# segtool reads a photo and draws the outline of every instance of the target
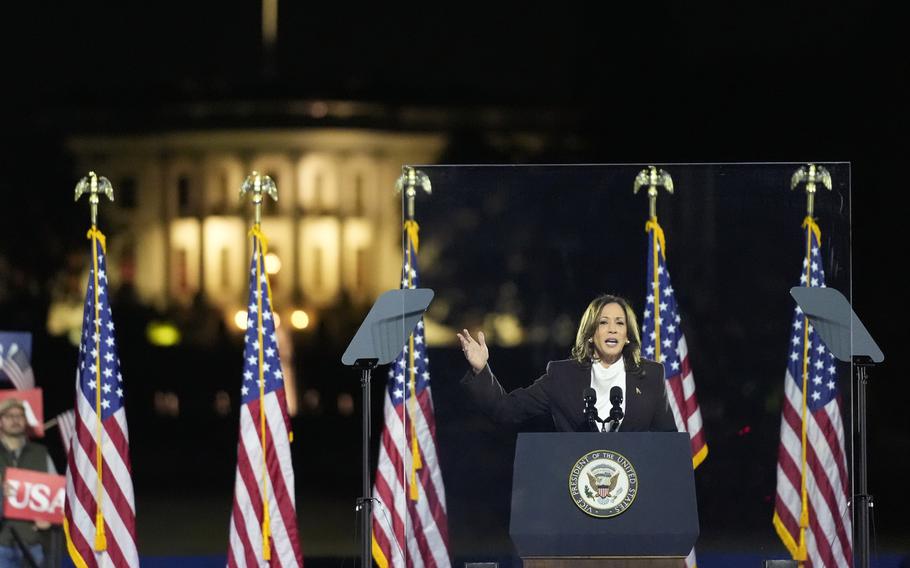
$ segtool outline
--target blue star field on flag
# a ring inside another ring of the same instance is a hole
[[[123,406],[122,376],[120,370],[120,361],[117,354],[111,308],[108,299],[109,294],[106,261],[103,247],[100,241],[95,241],[98,263],[98,287],[97,292],[98,318],[95,322],[95,279],[94,268],[90,269],[84,312],[84,320],[83,331],[80,343],[79,366],[79,388],[92,408],[96,408],[98,381],[98,365],[100,362],[101,420],[107,419]]]
[[[389,379],[387,386],[391,400],[396,406],[402,403],[405,399],[414,394],[419,395],[429,385],[430,377],[428,369],[429,361],[426,350],[423,319],[421,318],[413,332],[414,348],[414,361],[413,370],[415,381],[415,393],[406,394],[410,386],[411,372],[408,367],[409,359],[409,344],[406,343],[402,352],[389,368]],[[419,287],[419,281],[417,255],[409,242],[409,251],[402,269],[401,289],[414,289]]]
[[[655,306],[659,314],[660,333],[659,362],[664,365],[665,377],[668,378],[681,372],[681,363],[677,346],[682,333],[680,327],[681,322],[673,289],[663,253],[658,243],[658,298],[655,298],[654,287],[654,262],[648,261],[648,286],[651,290],[646,297],[646,305],[643,314],[642,329],[642,350],[646,358],[655,360],[658,349],[656,344],[657,334],[653,325]],[[648,258],[653,260],[653,239],[651,239]]]
[[[264,379],[264,395],[284,386],[284,378],[281,367],[274,318],[270,304],[264,258],[261,253],[261,246],[258,239],[254,239],[254,250],[250,268],[250,291],[247,308],[247,325],[244,337],[245,346],[244,351],[243,381],[241,389],[242,402],[247,403],[260,397],[260,350],[262,355],[262,375]],[[259,300],[260,295],[262,312],[262,341],[260,345],[258,325]],[[258,266],[258,283],[257,280],[257,262]]]
[[[808,336],[809,342],[807,371],[808,375],[806,400],[810,412],[816,412],[837,396],[837,368],[835,356],[828,350],[810,323],[808,327]],[[802,390],[803,363],[804,355],[804,337],[805,316],[800,307],[796,305],[792,326],[788,364],[789,371],[799,389]],[[809,259],[804,259],[800,285],[804,287],[826,287],[824,270],[820,260],[818,239],[811,230],[811,267]],[[811,281],[806,274],[806,268],[811,268]]]

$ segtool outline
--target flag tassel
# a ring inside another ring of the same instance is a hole
[[[107,542],[105,533],[103,513],[99,510],[96,516],[95,550],[99,552],[107,550]]]
[[[261,280],[262,276],[260,268],[264,263],[266,244],[265,237],[257,223],[251,231],[258,246],[253,246],[259,256],[256,262],[256,284],[258,292],[257,297],[257,320],[258,342],[260,405],[260,431],[262,447],[263,507],[262,535],[263,543],[263,560],[271,561],[269,497],[268,493],[267,444],[266,435],[265,404],[263,354],[262,348],[263,340],[262,305]]]
[[[414,416],[416,401],[411,405],[411,442],[412,460],[411,477],[409,491],[409,496],[412,501],[417,501],[419,498],[419,494],[417,478],[417,471],[423,467],[417,435]],[[416,389],[416,385],[412,376],[412,394]],[[413,350],[413,335],[411,341],[411,347]],[[411,363],[413,369],[413,360]]]
[[[652,217],[646,224],[646,232],[651,232],[653,239],[653,274],[652,293],[654,308],[654,319],[653,326],[656,338],[654,343],[655,349],[655,360],[661,363],[660,316],[660,299],[659,276],[659,262],[658,243],[660,246],[660,254],[665,255],[665,237],[662,229],[657,221],[657,217]]]
[[[105,531],[105,524],[102,503],[103,490],[102,467],[102,451],[103,435],[101,397],[101,350],[98,348],[96,355],[96,377],[95,381],[96,401],[95,411],[98,436],[96,446],[96,461],[97,489],[96,494],[97,504],[94,549],[99,552],[107,550],[107,543]],[[99,287],[98,242],[105,249],[105,236],[93,225],[86,237],[92,240],[94,307],[95,336],[100,336],[100,319],[98,299]]]
[[[808,385],[809,333],[808,329],[809,325],[808,318],[804,323],[803,352],[802,395],[801,462],[801,507],[799,523],[799,545],[794,560],[803,561],[807,559],[806,532],[810,525],[806,479],[807,473],[807,424],[808,406],[807,393]],[[801,226],[807,230],[806,257],[806,284],[811,286],[812,278],[811,247],[813,233],[820,242],[820,229],[812,217],[808,215]]]
[[[411,400],[408,406],[411,420],[410,428],[412,461],[409,489],[409,498],[413,501],[419,500],[419,493],[417,477],[417,471],[423,467],[417,434],[415,415],[417,411],[415,366],[414,361],[414,338],[412,333],[409,338],[409,379]],[[407,220],[404,226],[410,246],[408,248],[408,272],[407,276],[409,289],[413,284],[412,277],[411,246],[416,253],[418,245],[418,235],[419,227],[415,220]]]
[[[270,526],[270,521],[267,503],[264,507],[264,518],[262,526],[263,540],[263,559],[267,561],[271,561],[271,554],[270,539],[271,535]]]

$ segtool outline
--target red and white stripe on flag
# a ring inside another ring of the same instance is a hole
[[[261,566],[284,567],[303,566],[302,554],[298,536],[294,490],[294,476],[290,454],[289,433],[282,418],[283,391],[269,393],[265,398],[265,413],[267,417],[267,475],[263,477],[261,442],[259,436],[259,404],[256,400],[241,407],[237,471],[229,537],[228,567],[257,567]],[[265,561],[263,546],[263,484],[268,494],[270,559]]]
[[[64,528],[70,557],[78,568],[112,567],[122,568],[139,566],[135,527],[135,509],[129,450],[129,440],[123,396],[123,379],[117,354],[112,316],[108,300],[104,236],[94,228],[90,233],[93,243],[93,262],[87,289],[78,366],[76,370],[74,432],[68,455]]]
[[[702,417],[695,393],[695,385],[694,376],[689,362],[687,342],[684,335],[680,332],[677,344],[677,352],[681,370],[667,377],[668,400],[679,431],[689,432],[693,458],[693,467],[698,467],[707,455],[707,445],[704,433]]]
[[[290,425],[277,337],[265,263],[266,250],[263,236],[257,226],[253,231],[253,256],[250,268],[250,289],[244,355],[243,378],[240,389],[241,399],[237,465],[234,498],[229,533],[228,567],[303,567],[303,561],[297,526],[295,495],[295,481],[290,448]]]
[[[790,351],[786,373],[777,468],[777,485],[773,524],[777,533],[793,558],[804,562],[807,567],[852,567],[852,515],[849,499],[850,495],[836,361],[801,310],[797,306],[791,329]],[[807,218],[803,226],[806,230],[806,248],[800,285],[814,287],[825,287],[825,276],[819,250],[821,239],[820,231],[814,220]]]
[[[385,426],[382,435],[373,493],[373,556],[380,568],[393,567],[450,566],[444,487],[435,450],[435,424],[426,417],[433,412],[429,393],[426,389],[423,394],[418,396],[419,412],[415,425],[423,467],[416,471],[417,497],[415,501],[410,494],[413,465],[411,435],[404,433],[409,429],[407,411],[400,404],[396,409],[387,394],[384,406]]]
[[[57,425],[65,452],[69,453],[72,439],[75,433],[75,414],[74,410],[68,410],[57,416]]]
[[[373,557],[380,568],[450,567],[445,492],[436,446],[434,409],[431,395],[429,367],[423,324],[420,320],[398,359],[391,365],[384,401],[384,423],[373,490],[372,547]],[[402,288],[417,288],[419,280],[417,258],[417,223],[409,220],[405,225],[407,245],[402,274]]]

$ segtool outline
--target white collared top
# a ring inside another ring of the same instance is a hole
[[[596,407],[600,418],[604,420],[608,418],[612,407],[609,397],[610,391],[612,387],[617,386],[621,388],[623,393],[623,401],[620,405],[625,415],[625,411],[626,375],[624,361],[624,357],[620,357],[618,361],[608,367],[604,367],[601,363],[596,361],[592,362],[591,387],[595,390],[597,397]]]

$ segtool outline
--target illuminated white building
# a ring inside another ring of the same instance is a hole
[[[67,141],[80,175],[92,170],[109,178],[115,189],[115,202],[101,204],[103,219],[110,225],[101,229],[117,237],[108,239],[113,281],[133,281],[140,300],[160,308],[189,304],[200,291],[209,302],[220,308],[228,321],[245,306],[252,206],[239,200],[239,189],[244,177],[254,170],[270,175],[278,184],[279,202],[265,201],[262,228],[268,239],[269,251],[276,254],[281,268],[271,276],[273,298],[282,316],[301,308],[312,314],[339,301],[343,293],[355,302],[370,302],[379,292],[397,286],[400,263],[401,198],[393,190],[403,164],[432,163],[438,159],[444,144],[443,136],[348,128],[304,128],[273,130],[210,130],[137,135],[80,136]]]

